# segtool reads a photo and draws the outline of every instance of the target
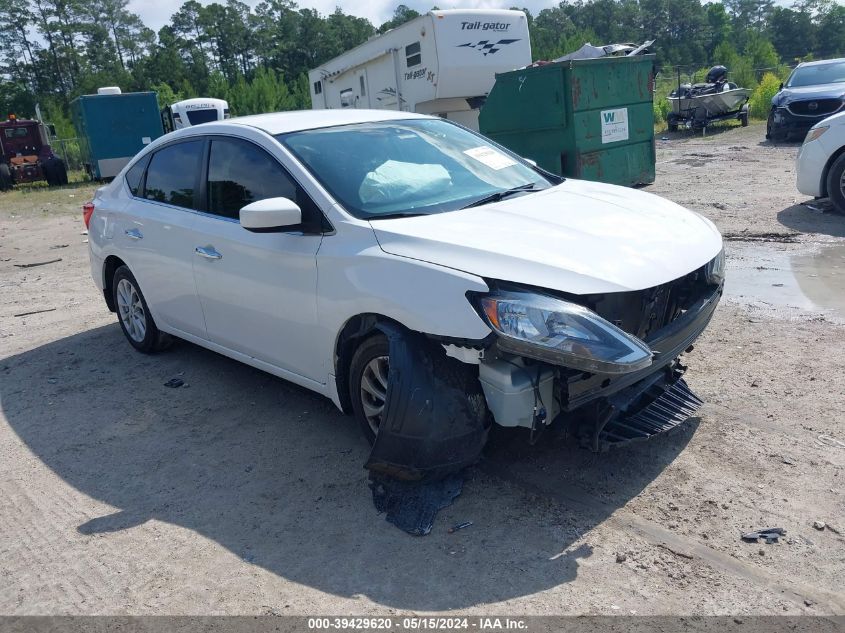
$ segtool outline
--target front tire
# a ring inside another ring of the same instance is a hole
[[[362,433],[370,445],[374,443],[383,415],[387,392],[389,372],[389,343],[384,335],[378,334],[367,339],[358,347],[351,361],[349,377],[349,391],[351,398],[353,411]]]
[[[828,195],[836,212],[840,214],[845,214],[845,154],[841,154],[834,162],[829,169],[827,177],[827,189]]]
[[[159,331],[150,313],[145,299],[136,279],[126,265],[118,267],[115,273],[112,286],[113,298],[121,328],[128,341],[134,348],[143,353],[151,353],[167,347],[169,343],[169,337]]]

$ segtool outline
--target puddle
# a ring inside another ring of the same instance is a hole
[[[725,290],[726,297],[743,304],[786,312],[787,308],[797,311],[821,313],[834,317],[838,320],[845,320],[845,244],[811,247],[804,244],[781,244],[732,242],[727,245],[728,263]]]

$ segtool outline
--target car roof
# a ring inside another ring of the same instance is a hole
[[[407,119],[432,118],[421,114],[388,110],[334,109],[324,109],[320,110],[304,110],[272,113],[232,118],[225,121],[226,124],[247,126],[260,129],[272,135],[290,132],[358,123]]]
[[[836,58],[834,59],[819,60],[813,61],[800,63],[796,68],[800,68],[812,66],[816,66],[828,64],[833,63],[838,63],[845,62],[845,58]]]

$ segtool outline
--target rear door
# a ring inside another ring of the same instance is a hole
[[[132,196],[118,220],[114,235],[120,251],[139,284],[158,326],[206,338],[205,325],[193,275],[193,245],[192,230],[199,198],[204,140],[198,139],[168,144],[154,152],[147,163],[143,161],[128,171],[126,180]]]
[[[316,256],[322,239],[319,210],[279,162],[260,146],[244,139],[211,136],[207,167],[205,213],[198,214],[194,227],[195,249],[193,268],[206,321],[209,340],[224,347],[311,379],[324,380],[325,370],[314,350],[317,327],[316,294],[317,275]],[[254,233],[240,227],[239,210],[251,202],[272,197],[286,197],[297,202],[302,209],[305,224],[283,233]]]

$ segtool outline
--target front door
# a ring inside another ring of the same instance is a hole
[[[326,373],[314,351],[317,319],[316,302],[317,269],[316,257],[323,236],[296,229],[283,233],[253,233],[239,226],[239,209],[253,201],[274,197],[286,197],[298,202],[305,216],[310,209],[306,195],[285,170],[268,152],[252,143],[241,139],[212,137],[208,164],[206,213],[198,214],[194,227],[194,273],[206,323],[209,340],[224,347],[314,380],[324,381]]]

